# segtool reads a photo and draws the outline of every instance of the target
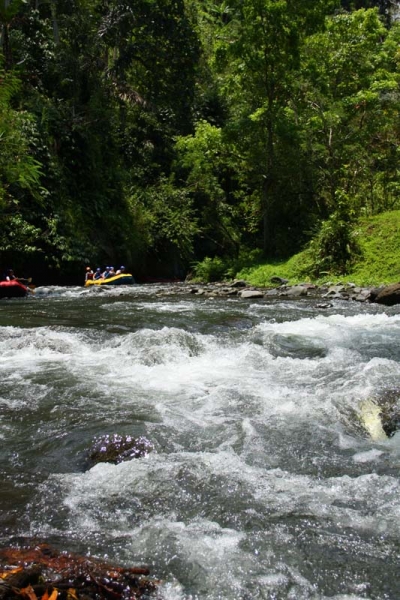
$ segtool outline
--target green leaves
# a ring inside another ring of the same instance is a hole
[[[130,201],[131,209],[134,213],[140,212],[142,224],[147,234],[147,241],[151,246],[154,253],[160,256],[164,253],[174,253],[182,259],[188,259],[192,254],[194,237],[198,232],[197,222],[194,213],[191,199],[186,191],[177,189],[165,179],[161,179],[156,185],[133,195]]]

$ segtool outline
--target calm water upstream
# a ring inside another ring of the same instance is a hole
[[[167,600],[340,599],[400,599],[400,432],[390,439],[373,440],[360,425],[358,415],[365,400],[388,389],[400,388],[400,308],[340,302],[324,310],[312,299],[251,301],[184,296],[158,297],[156,286],[134,286],[126,289],[38,288],[35,298],[0,301],[0,534],[2,546],[24,538],[45,540],[59,548],[108,559],[114,563],[130,565],[149,564],[153,576],[162,580],[162,597]],[[116,464],[99,464],[89,470],[85,458],[95,436],[108,433],[143,435],[153,442],[156,450],[147,457]]]

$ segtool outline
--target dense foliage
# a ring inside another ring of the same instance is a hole
[[[396,20],[396,1],[255,0],[0,0],[0,267],[11,266],[39,279],[51,281],[80,277],[86,264],[126,263],[138,279],[146,276],[181,277],[194,268],[210,277],[232,274],[250,256],[287,257],[309,244],[310,272],[347,272],[360,249],[353,231],[359,218],[400,208],[400,185],[398,180],[400,24]]]
[[[301,283],[305,281],[321,284],[330,282],[337,283],[350,283],[360,286],[370,286],[377,287],[400,281],[400,210],[395,210],[361,218],[352,231],[352,243],[356,244],[358,251],[357,259],[350,262],[346,273],[320,271],[318,278],[312,270],[315,257],[312,246],[285,260],[275,260],[254,262],[250,265],[241,265],[236,273],[238,277],[244,279],[253,285],[271,287],[271,279],[278,277],[288,280],[292,284]]]

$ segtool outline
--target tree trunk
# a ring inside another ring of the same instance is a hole
[[[56,10],[56,5],[54,1],[52,1],[51,4],[52,26],[53,24],[53,34],[56,45],[59,45],[60,40],[59,33]]]
[[[274,234],[271,225],[271,211],[273,200],[274,157],[273,136],[273,122],[272,111],[270,109],[266,125],[266,172],[262,186],[263,234],[263,251],[265,256],[272,256],[274,249]],[[272,108],[273,98],[273,94],[271,89],[269,104]]]

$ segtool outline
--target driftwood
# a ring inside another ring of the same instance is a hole
[[[157,582],[148,578],[149,572],[148,567],[132,567],[128,568],[115,566],[90,558],[64,552],[60,553],[45,544],[41,544],[34,547],[0,549],[0,600],[135,600],[156,598]]]

